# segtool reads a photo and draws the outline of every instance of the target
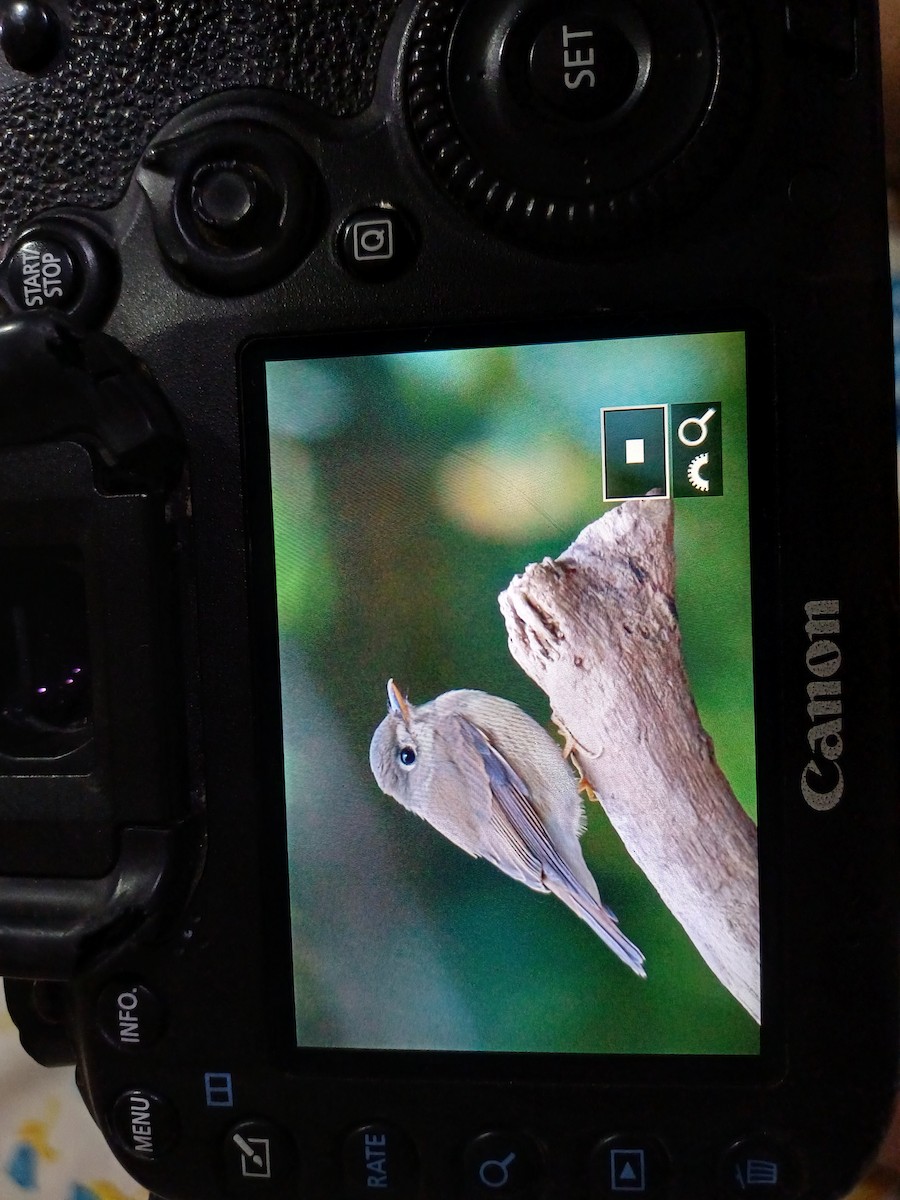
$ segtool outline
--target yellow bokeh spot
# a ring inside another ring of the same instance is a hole
[[[590,511],[591,490],[593,485],[590,461],[575,445],[549,438],[515,447],[484,442],[452,451],[438,468],[438,501],[445,514],[457,525],[476,536],[491,540],[516,541],[552,534],[570,526]]]

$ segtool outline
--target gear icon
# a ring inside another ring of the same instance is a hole
[[[687,476],[690,483],[696,490],[705,493],[709,491],[710,487],[710,482],[702,476],[701,469],[707,465],[709,461],[709,454],[705,452],[694,457],[689,464],[687,471]]]

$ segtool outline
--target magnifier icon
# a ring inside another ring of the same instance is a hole
[[[677,435],[681,444],[692,448],[702,445],[708,434],[707,424],[715,414],[715,409],[710,406],[702,417],[688,417],[678,426]],[[693,435],[693,426],[699,430],[699,436],[688,436],[689,426]]]
[[[516,1157],[515,1152],[510,1152],[503,1160],[487,1160],[481,1164],[479,1171],[479,1179],[486,1188],[497,1189],[507,1186],[509,1179],[509,1168]]]

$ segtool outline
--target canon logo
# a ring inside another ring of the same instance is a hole
[[[834,639],[840,635],[839,604],[838,600],[810,601],[805,606],[807,620],[805,628],[810,643],[806,653],[807,668],[814,679],[807,684],[808,699],[807,711],[812,724],[806,735],[812,755],[801,776],[801,791],[807,804],[819,811],[831,810],[841,799],[844,788],[844,779],[839,760],[843,750],[841,681],[837,676],[841,666],[841,650]]]

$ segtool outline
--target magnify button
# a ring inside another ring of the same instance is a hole
[[[511,1152],[502,1160],[493,1159],[484,1161],[479,1171],[479,1178],[484,1186],[493,1189],[498,1189],[506,1187],[509,1181],[510,1173],[509,1167],[516,1159],[516,1152]]]
[[[542,1171],[540,1150],[529,1135],[517,1133],[489,1132],[475,1138],[466,1149],[464,1163],[468,1195],[475,1197],[499,1196],[508,1197],[530,1197],[538,1188]]]

